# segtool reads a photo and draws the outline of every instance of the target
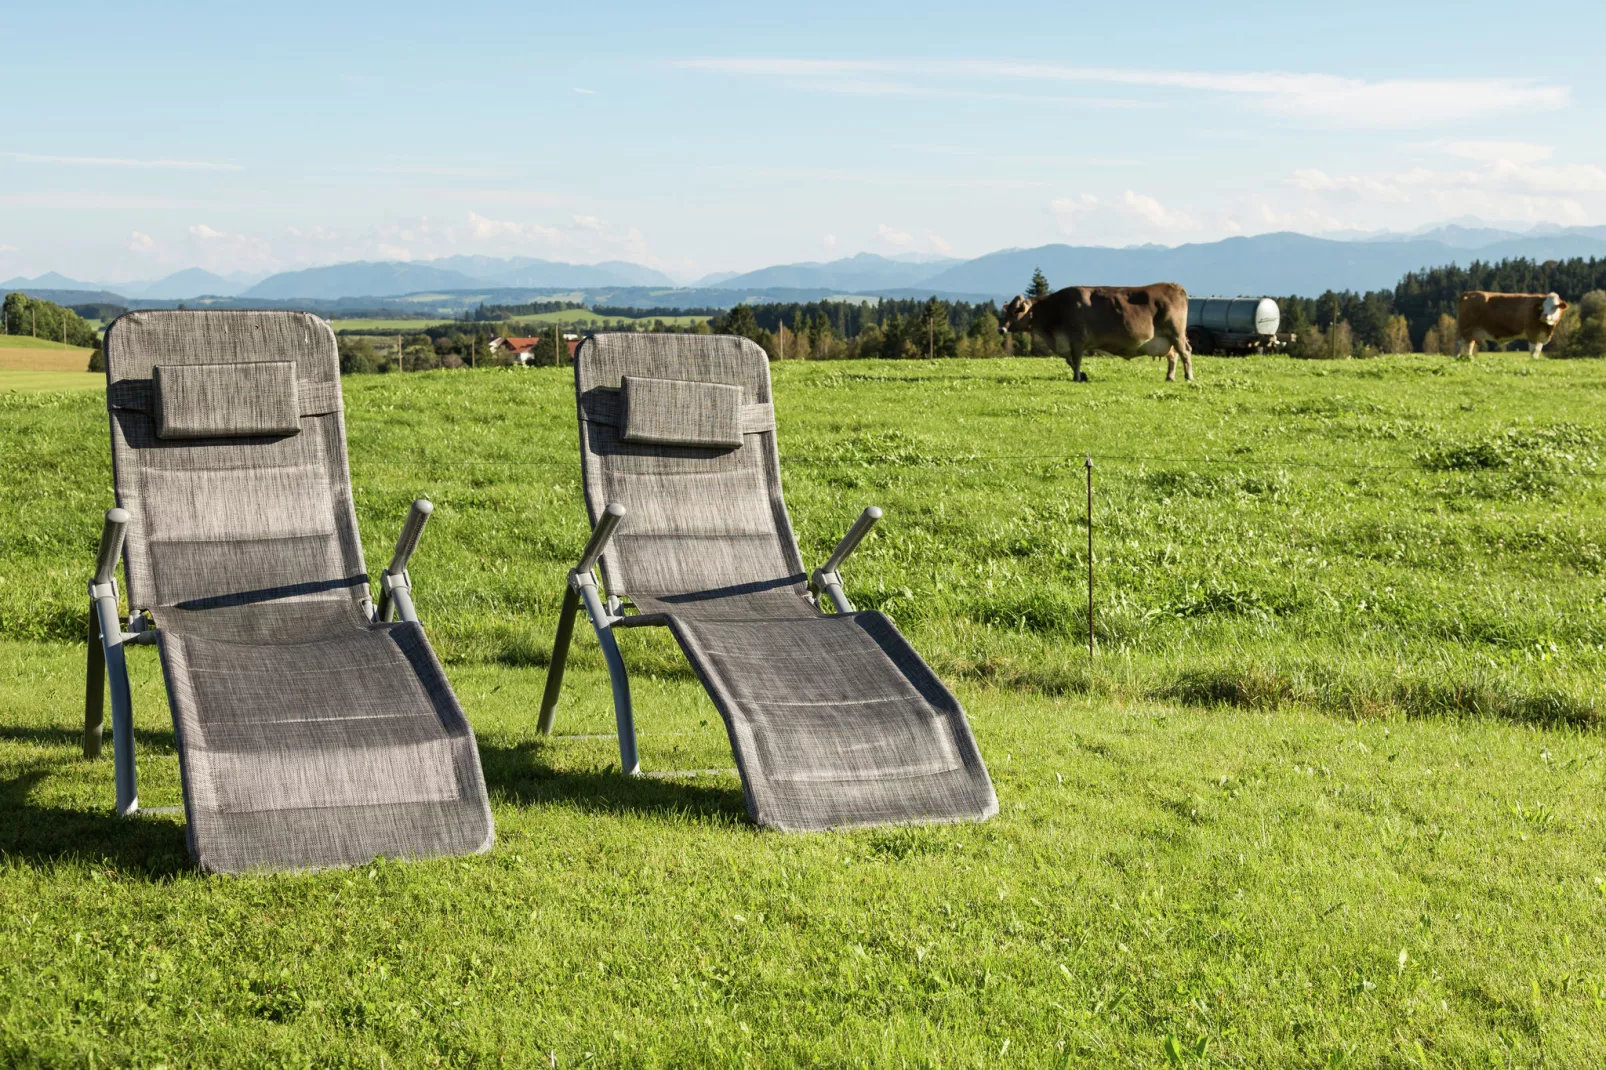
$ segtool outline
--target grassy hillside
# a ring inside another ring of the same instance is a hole
[[[24,335],[12,335],[0,334],[0,357],[11,351],[20,350],[31,351],[35,350],[76,353],[88,354],[90,350],[79,347],[63,346],[60,342]]]
[[[86,373],[91,350],[77,347],[68,347],[27,336],[0,335],[0,391],[43,391],[99,388],[104,385],[104,377],[99,373]]]
[[[585,538],[568,371],[515,369],[356,377],[345,383],[357,504],[370,562],[384,558],[411,497],[427,492],[439,507],[412,570],[419,607],[478,733],[499,829],[488,857],[295,877],[208,880],[185,867],[181,818],[113,821],[110,765],[74,758],[82,698],[83,585],[110,490],[103,406],[92,394],[0,394],[0,466],[9,508],[0,534],[0,867],[0,1063],[109,1061],[183,1064],[440,1062],[938,1065],[1594,1065],[1606,1058],[1606,880],[1600,800],[1606,784],[1606,552],[1601,548],[1606,364],[1500,357],[1459,364],[1419,356],[1321,366],[1271,358],[1201,361],[1198,385],[1164,384],[1160,364],[1095,359],[1086,385],[1053,361],[776,365],[786,496],[808,561],[820,561],[863,504],[882,504],[887,517],[845,570],[856,603],[887,610],[965,702],[999,791],[1002,814],[983,826],[796,837],[754,832],[731,774],[626,783],[618,777],[605,675],[592,640],[579,638],[556,738],[533,727],[563,575]],[[664,633],[632,630],[620,638],[635,677],[646,768],[715,770],[732,764],[719,718]],[[154,654],[134,652],[144,802],[177,803],[177,767]],[[1096,459],[1099,655],[1085,650],[1085,452]]]

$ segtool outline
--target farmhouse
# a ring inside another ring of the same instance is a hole
[[[509,351],[520,364],[528,364],[533,361],[536,347],[543,340],[538,337],[496,337],[489,342],[490,353]],[[567,349],[567,356],[571,362],[580,341],[580,335],[565,332],[563,336]]]
[[[508,351],[521,363],[527,363],[532,359],[537,345],[541,339],[533,337],[496,337],[489,342],[489,350],[493,353]]]

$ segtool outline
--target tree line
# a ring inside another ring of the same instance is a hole
[[[1424,269],[1406,274],[1391,291],[1328,291],[1315,298],[1293,295],[1278,298],[1284,331],[1295,336],[1289,352],[1296,357],[1335,358],[1397,352],[1455,353],[1457,341],[1455,314],[1463,290],[1557,293],[1571,303],[1545,352],[1557,356],[1606,356],[1606,257],[1537,262],[1520,258]],[[730,309],[638,309],[604,306],[589,310],[605,319],[618,317],[612,328],[655,332],[736,334],[755,341],[774,359],[904,359],[1034,355],[1029,335],[1003,336],[996,303],[931,299],[827,300],[736,305]],[[340,358],[343,372],[407,371],[514,363],[510,352],[492,353],[489,341],[498,336],[532,336],[539,339],[533,363],[554,365],[568,350],[549,325],[518,324],[513,318],[587,307],[571,300],[514,305],[480,305],[464,318],[409,333],[340,337]],[[0,327],[7,334],[32,336],[96,350],[90,367],[98,367],[100,340],[96,329],[74,310],[15,291],[4,298]],[[1037,269],[1025,292],[1036,297],[1052,292],[1050,282]],[[668,318],[701,314],[712,318],[687,327]]]
[[[1279,298],[1283,332],[1294,336],[1288,352],[1294,357],[1336,359],[1399,352],[1455,353],[1457,342],[1455,311],[1463,290],[1478,289],[1512,292],[1557,292],[1571,303],[1546,351],[1556,356],[1606,356],[1606,258],[1537,262],[1521,259],[1428,269],[1407,274],[1393,290],[1329,291],[1315,298],[1294,295]],[[999,307],[993,302],[952,301],[933,296],[929,299],[829,300],[743,304],[715,313],[710,321],[687,326],[664,321],[619,320],[616,328],[657,332],[734,334],[756,341],[772,359],[897,359],[1050,355],[1036,351],[1028,334],[1005,336],[999,329]],[[486,363],[512,363],[511,355],[488,353],[489,338],[530,330],[542,336],[533,363],[556,364],[558,355],[546,330],[488,320],[471,325],[463,321],[429,328],[405,343],[399,353],[375,352],[374,370],[419,369]],[[1037,269],[1024,292],[1038,298],[1053,291],[1049,280]],[[526,306],[485,306],[485,311],[524,313]],[[684,310],[662,309],[664,315],[686,315]],[[597,308],[597,313],[640,311]]]
[[[30,297],[20,291],[7,294],[0,308],[0,319],[5,334],[30,336],[83,348],[98,349],[100,345],[98,333],[84,318],[72,310],[48,301]]]
[[[1556,292],[1571,304],[1546,352],[1559,356],[1599,356],[1606,352],[1606,258],[1577,258],[1540,262],[1518,257],[1493,263],[1474,261],[1470,265],[1429,268],[1407,273],[1393,289],[1362,292],[1329,290],[1318,297],[1285,296],[1277,299],[1282,313],[1282,330],[1296,335],[1293,351],[1295,356],[1358,355],[1386,352],[1455,353],[1457,344],[1456,315],[1461,293],[1468,290],[1540,293]]]

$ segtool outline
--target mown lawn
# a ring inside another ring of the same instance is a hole
[[[360,377],[346,381],[354,485],[371,562],[381,560],[411,497],[428,492],[440,506],[413,569],[420,609],[478,732],[499,829],[488,857],[288,877],[206,879],[187,868],[179,816],[113,820],[110,763],[78,759],[84,582],[110,486],[102,402],[94,394],[0,394],[0,484],[9,507],[0,530],[0,708],[0,1062],[291,1065],[482,1063],[941,1065],[1589,1066],[1606,1060],[1605,595],[1601,463],[1606,365],[1501,356],[1463,364],[1411,357],[1312,367],[1282,360],[1201,360],[1199,385],[1163,384],[1157,363],[1096,360],[1080,387],[1053,361],[790,364],[775,368],[787,497],[808,559],[821,558],[862,504],[882,504],[888,517],[848,567],[850,594],[893,615],[964,700],[1000,794],[1000,817],[981,826],[784,837],[747,827],[733,775],[627,782],[618,777],[605,676],[590,640],[579,643],[555,739],[537,737],[533,722],[563,574],[584,538],[568,374],[536,368]],[[732,764],[718,716],[662,633],[626,634],[647,769],[707,769]],[[177,769],[154,654],[132,657],[145,805],[177,803]],[[1085,652],[1083,454],[1090,450],[1098,482],[1099,658]]]

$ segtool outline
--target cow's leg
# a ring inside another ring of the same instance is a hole
[[[1185,380],[1193,383],[1195,377],[1192,365],[1192,359],[1191,348],[1188,343],[1185,336],[1177,340],[1177,347],[1180,351],[1183,363]]]
[[[1531,344],[1532,359],[1540,359],[1544,344],[1543,342],[1535,342]]]
[[[1082,371],[1082,363],[1084,354],[1081,346],[1073,344],[1070,347],[1070,353],[1067,359],[1073,372],[1073,381],[1080,382],[1088,382],[1088,375]]]
[[[1167,373],[1165,378],[1167,382],[1174,382],[1176,378],[1177,354],[1175,346],[1166,353],[1167,363]]]

